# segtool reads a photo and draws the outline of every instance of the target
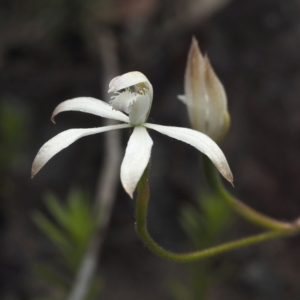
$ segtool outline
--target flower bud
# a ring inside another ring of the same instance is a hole
[[[192,127],[196,130],[204,133],[217,142],[220,142],[226,134],[230,124],[230,117],[227,108],[227,99],[224,87],[216,75],[206,55],[203,57],[199,48],[197,40],[193,37],[191,46],[189,51],[184,84],[185,95],[179,97],[187,106],[189,117]]]

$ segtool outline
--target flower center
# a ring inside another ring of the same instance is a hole
[[[111,97],[111,101],[109,103],[114,109],[125,113],[129,115],[129,120],[131,125],[137,125],[145,123],[149,113],[151,107],[152,99],[150,95],[148,90],[140,84],[138,84],[128,88],[127,88],[121,92],[116,92],[114,96]]]

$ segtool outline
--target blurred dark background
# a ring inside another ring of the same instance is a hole
[[[44,210],[43,199],[45,193],[50,190],[64,200],[71,187],[75,186],[94,194],[96,179],[103,163],[104,151],[104,134],[84,138],[59,154],[31,181],[30,176],[31,163],[40,146],[56,134],[68,128],[94,127],[103,125],[103,119],[90,115],[78,113],[65,113],[57,117],[55,126],[49,120],[55,106],[64,100],[80,96],[90,96],[104,100],[107,89],[104,85],[103,62],[99,40],[104,32],[109,31],[115,42],[120,74],[134,70],[142,71],[150,80],[154,88],[154,98],[150,121],[159,124],[189,127],[186,109],[175,97],[183,92],[183,81],[187,55],[192,36],[196,37],[202,50],[208,54],[214,68],[226,89],[232,122],[231,129],[221,146],[227,157],[235,178],[234,193],[246,203],[258,210],[281,220],[294,220],[300,212],[300,0],[258,0],[105,0],[0,0],[0,201],[0,299],[35,299],[45,288],[33,272],[33,265],[40,260],[50,261],[56,252],[31,220],[35,210]],[[104,287],[99,299],[174,299],[168,288],[168,283],[174,279],[185,281],[186,266],[164,261],[154,256],[142,245],[134,231],[134,204],[119,185],[117,197],[99,265],[99,271],[104,281]],[[178,222],[179,211],[184,203],[194,203],[201,190],[203,180],[198,153],[191,147],[151,131],[154,142],[150,182],[152,195],[149,213],[149,227],[155,238],[165,247],[178,251],[185,251],[186,237]],[[222,255],[217,259],[231,263],[231,273],[213,289],[210,299],[248,300],[253,299],[300,299],[300,236],[262,244]],[[249,235],[260,231],[238,218],[225,240]],[[128,132],[123,131],[123,144],[125,148]]]

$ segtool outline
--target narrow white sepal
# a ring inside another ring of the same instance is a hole
[[[195,130],[185,128],[166,126],[159,125],[146,123],[144,126],[176,139],[180,140],[194,147],[209,157],[209,158],[224,177],[226,179],[233,185],[233,176],[225,156],[224,154],[217,144],[210,138],[206,135],[202,133]]]
[[[140,179],[149,161],[151,153],[153,142],[146,129],[142,126],[136,126],[130,138],[126,149],[125,154],[121,167],[121,181],[124,188],[131,198],[133,198],[133,194]]]
[[[114,110],[109,104],[103,101],[94,98],[88,97],[80,97],[68,100],[67,100],[59,104],[55,109],[52,115],[51,119],[55,124],[54,117],[58,114],[65,111],[78,111],[92,114],[106,118],[122,121],[128,123],[130,119],[126,115],[119,111]]]
[[[34,177],[47,162],[55,155],[59,152],[73,143],[77,140],[85,136],[91,135],[107,131],[119,129],[128,128],[132,126],[128,124],[120,124],[118,125],[114,125],[96,128],[78,129],[70,129],[62,132],[51,139],[42,146],[36,156],[33,162],[32,167],[31,176]]]

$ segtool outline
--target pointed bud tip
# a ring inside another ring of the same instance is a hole
[[[192,51],[196,51],[197,54],[197,51],[199,55],[200,54],[203,59],[203,56],[201,50],[199,46],[198,40],[197,40],[193,35],[191,44],[190,49],[191,53]]]
[[[192,38],[192,43],[193,45],[197,45],[198,47],[198,41],[194,35]]]

